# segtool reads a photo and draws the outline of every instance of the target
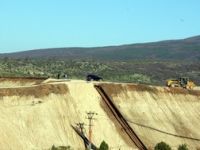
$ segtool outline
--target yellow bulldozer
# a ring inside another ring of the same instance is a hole
[[[190,78],[187,77],[181,77],[177,79],[170,79],[166,81],[166,86],[171,87],[181,87],[187,89],[192,89],[196,86],[194,82],[188,79]]]

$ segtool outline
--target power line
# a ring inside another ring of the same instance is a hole
[[[139,126],[150,129],[151,130],[152,130],[165,134],[173,136],[180,138],[185,138],[186,139],[200,141],[200,139],[199,138],[195,138],[181,135],[179,135],[172,133],[167,132],[153,127],[138,123],[135,122],[130,120],[126,119],[127,122],[134,124],[138,126]]]
[[[173,133],[172,133],[165,131],[159,129],[155,127],[153,127],[139,123],[136,122],[132,120],[125,118],[126,121],[132,124],[143,127],[148,129],[153,130],[157,132],[158,132],[172,136],[178,137],[179,138],[183,138],[187,139],[192,140],[200,141],[200,138],[195,138],[186,136],[180,135]],[[106,116],[104,115],[98,114],[101,116]],[[106,119],[108,118],[103,118]]]

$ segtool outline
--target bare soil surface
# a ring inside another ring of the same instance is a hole
[[[146,147],[152,148],[159,142],[163,141],[169,144],[173,149],[177,149],[178,145],[186,143],[190,149],[196,149],[200,144],[200,95],[200,91],[196,89],[194,90],[188,90],[180,88],[153,87],[136,85],[116,84],[100,84],[103,88],[126,119],[133,129],[137,134],[141,140],[141,141],[145,143]]]
[[[108,95],[134,131],[145,145],[147,147],[151,149],[159,142],[163,141],[169,144],[173,149],[177,149],[178,145],[186,143],[190,149],[196,149],[200,144],[200,91],[198,86],[193,90],[189,90],[178,88],[170,88],[124,83],[98,82],[88,82],[80,80],[52,79],[22,79],[0,78],[0,141],[1,149],[22,150],[35,149],[39,150],[48,149],[53,145],[60,146],[70,146],[75,149],[83,150],[84,146],[83,142],[79,136],[75,133],[71,126],[81,122],[85,123],[84,133],[88,138],[88,121],[86,113],[90,111],[95,112],[92,129],[92,142],[98,146],[104,140],[108,143],[111,149],[116,150],[133,150],[137,148],[131,141],[123,129],[117,122],[111,111],[107,108],[100,95],[94,87],[94,85],[98,85],[102,87]]]

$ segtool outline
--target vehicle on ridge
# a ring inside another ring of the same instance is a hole
[[[89,74],[86,76],[86,80],[89,81],[98,81],[103,80],[103,78],[93,74]]]

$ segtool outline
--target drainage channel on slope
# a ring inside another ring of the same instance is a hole
[[[146,146],[143,143],[136,134],[133,130],[129,125],[126,120],[120,112],[112,101],[111,99],[106,93],[102,87],[98,85],[94,85],[94,86],[98,92],[101,96],[104,102],[105,102],[109,109],[112,113],[118,122],[122,127],[133,143],[141,150],[147,150]]]

